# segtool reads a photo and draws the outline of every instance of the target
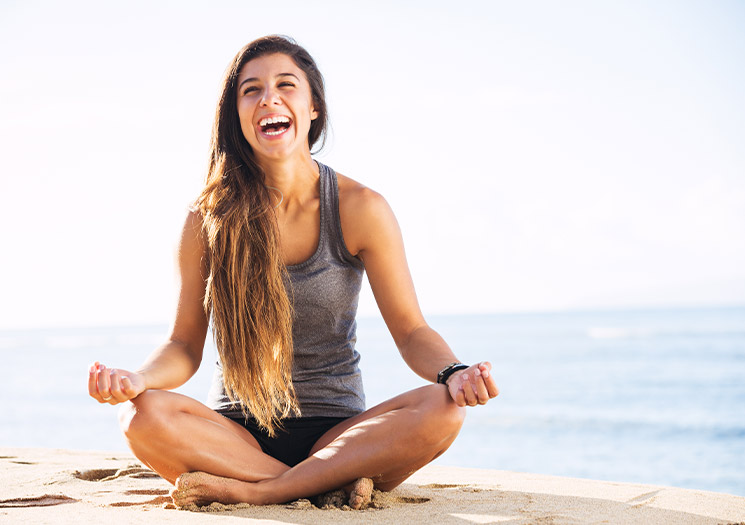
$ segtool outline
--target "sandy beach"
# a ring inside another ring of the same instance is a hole
[[[479,523],[527,524],[532,523],[568,524],[602,523],[621,524],[728,524],[745,522],[745,497],[708,492],[648,485],[597,481],[503,471],[437,466],[427,467],[411,477],[409,481],[391,493],[374,492],[372,507],[359,511],[335,507],[319,508],[307,500],[265,507],[213,505],[198,512],[173,509],[170,503],[168,483],[141,465],[133,456],[119,453],[30,448],[0,448],[0,523],[63,524],[84,522],[141,523],[213,523],[217,524],[290,523],[307,524],[330,523]]]

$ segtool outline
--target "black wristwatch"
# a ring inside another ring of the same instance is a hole
[[[437,384],[445,384],[450,376],[457,371],[462,370],[469,368],[469,365],[464,364],[459,362],[453,362],[448,365],[439,372],[437,376]]]

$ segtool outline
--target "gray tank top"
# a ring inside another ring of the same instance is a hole
[[[339,215],[337,176],[331,168],[318,162],[320,174],[320,236],[316,251],[307,261],[287,267],[292,288],[291,293],[295,314],[293,328],[294,358],[292,374],[293,382],[303,417],[325,416],[332,417],[350,417],[365,410],[365,402],[359,363],[360,357],[355,348],[356,338],[356,314],[364,267],[363,263],[348,251],[343,239]],[[241,407],[231,403],[225,392],[221,364],[218,360],[208,398],[208,406],[227,416],[241,417]]]

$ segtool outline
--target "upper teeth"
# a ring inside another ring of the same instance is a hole
[[[274,116],[276,117],[265,118],[260,121],[259,125],[263,127],[271,124],[280,123],[289,123],[290,119],[285,116]]]

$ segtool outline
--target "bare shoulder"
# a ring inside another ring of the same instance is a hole
[[[398,225],[390,205],[381,194],[352,179],[341,174],[337,174],[339,190],[339,212],[345,244],[352,255],[357,255],[372,243],[377,236],[384,235],[388,232],[398,232]]]
[[[340,208],[347,208],[356,212],[365,211],[371,211],[378,207],[388,207],[387,203],[381,194],[354,180],[341,174],[337,174],[339,190],[339,196]]]
[[[201,213],[197,208],[189,207],[185,218],[184,229],[193,232],[197,233],[201,232],[203,222],[203,218]]]
[[[181,233],[180,240],[178,244],[178,257],[182,264],[187,261],[192,261],[201,263],[205,250],[206,246],[203,229],[203,218],[201,213],[197,210],[190,208],[186,215]]]
[[[203,218],[201,212],[198,210],[190,207],[187,212],[182,231],[182,242],[188,241],[189,242],[193,242],[200,241],[203,235]]]

